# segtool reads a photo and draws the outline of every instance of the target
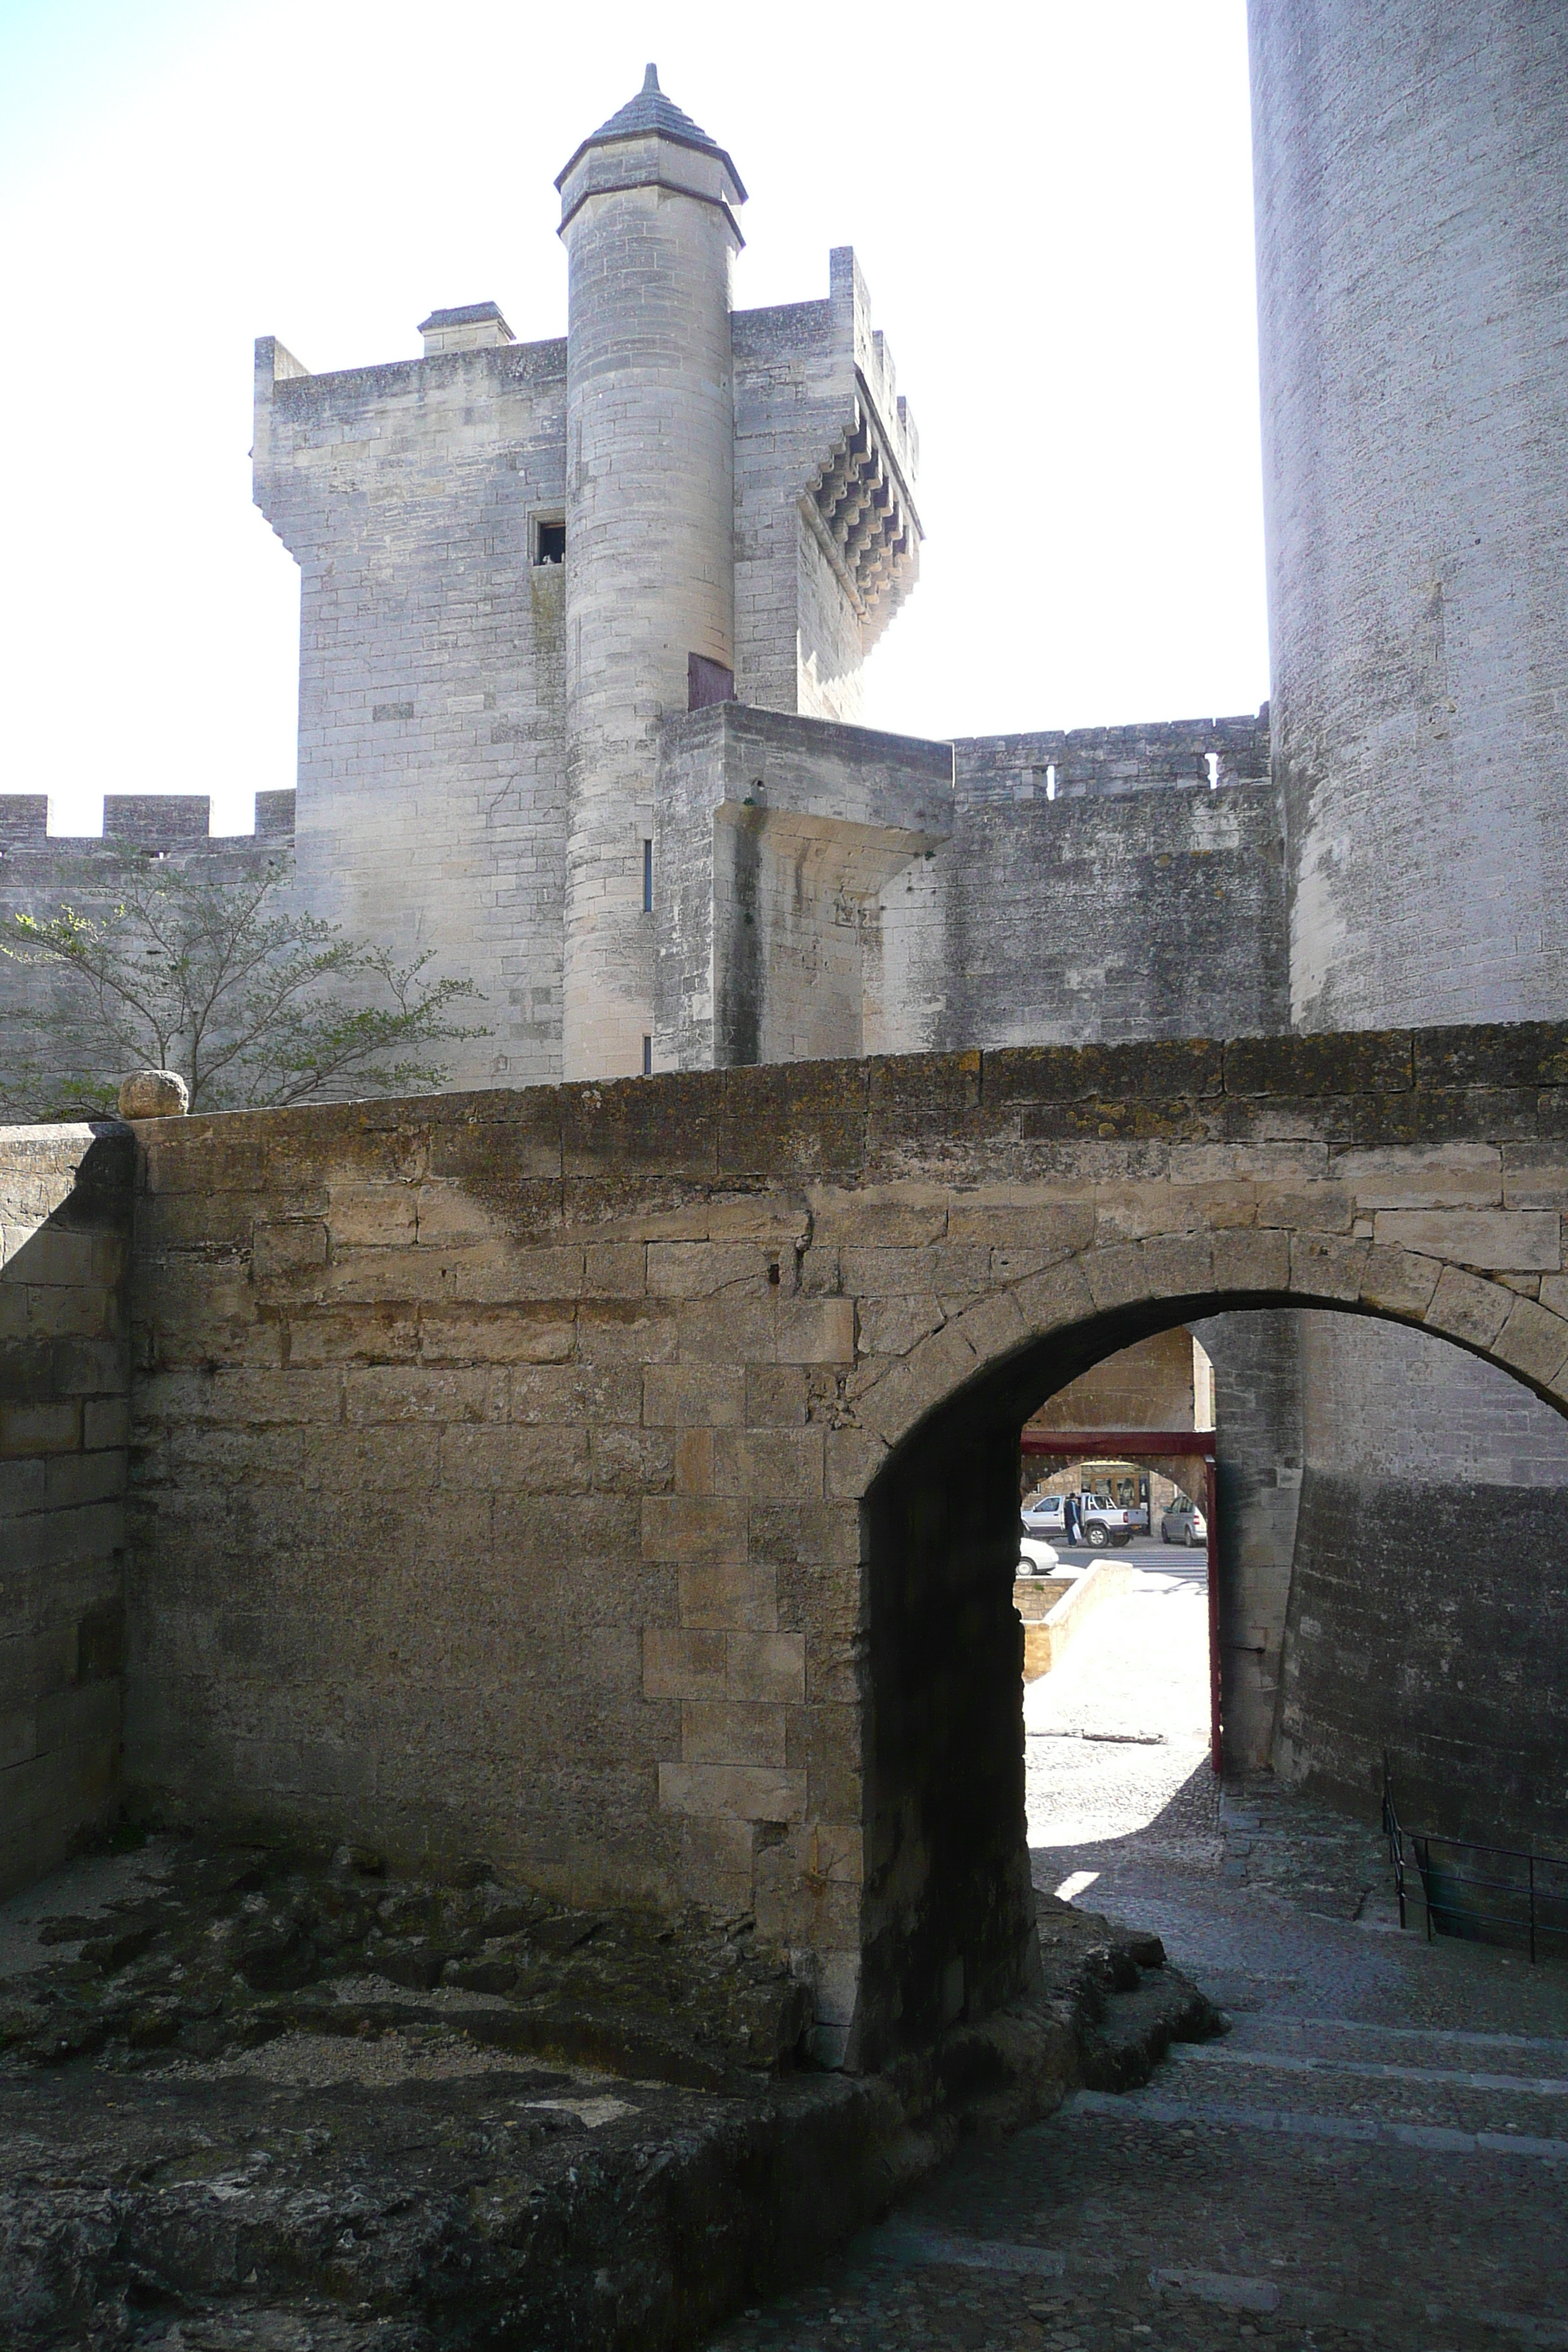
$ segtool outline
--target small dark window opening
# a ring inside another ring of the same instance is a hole
[[[642,845],[643,856],[643,911],[649,914],[653,909],[653,844],[651,838],[645,838]]]
[[[689,709],[694,711],[719,703],[735,700],[734,674],[729,667],[690,651],[688,659],[689,690]]]
[[[642,1075],[652,1075],[652,1038],[650,1034],[644,1034],[642,1040]]]
[[[565,543],[565,522],[540,520],[536,527],[535,563],[539,566],[559,564],[563,562]]]

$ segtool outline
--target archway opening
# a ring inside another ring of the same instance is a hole
[[[1278,1306],[1276,1299],[1232,1297],[1146,1300],[1034,1340],[990,1367],[930,1411],[891,1454],[867,1496],[866,1880],[857,2055],[868,2066],[966,2016],[977,2018],[1029,1986],[1037,1961],[1026,1803],[1023,1629],[1015,1602],[1023,1427],[1043,1404],[1087,1371],[1142,1340],[1205,1317]]]

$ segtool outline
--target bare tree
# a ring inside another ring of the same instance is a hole
[[[490,1034],[451,1020],[450,1007],[479,995],[471,981],[426,978],[431,950],[402,963],[387,950],[346,939],[339,927],[287,907],[284,867],[269,862],[234,880],[218,880],[165,861],[127,856],[116,879],[115,902],[106,914],[86,914],[64,904],[45,919],[16,914],[0,936],[0,955],[49,975],[47,1005],[13,1016],[23,1043],[0,1073],[0,1106],[16,1117],[53,1117],[111,1108],[120,1076],[135,1068],[176,1069],[187,1081],[193,1111],[283,1106],[326,1095],[400,1093],[441,1087],[448,1072],[430,1056],[435,1047]]]

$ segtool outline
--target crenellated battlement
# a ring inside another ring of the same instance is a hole
[[[0,795],[0,856],[9,858],[16,853],[41,853],[67,860],[137,851],[159,856],[204,853],[229,859],[252,849],[291,850],[294,842],[296,792],[290,788],[257,793],[255,835],[213,835],[210,796],[167,793],[105,793],[102,835],[49,835],[47,793]]]
[[[954,741],[954,784],[960,804],[981,805],[1019,801],[1111,797],[1159,789],[1206,790],[1266,782],[1269,775],[1269,713],[1266,703],[1256,715],[1001,735]]]

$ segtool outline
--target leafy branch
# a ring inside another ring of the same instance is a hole
[[[284,1106],[327,1095],[401,1093],[441,1087],[449,1075],[433,1049],[490,1034],[452,1019],[452,1007],[479,996],[472,982],[427,976],[433,950],[403,962],[387,949],[345,938],[340,927],[289,906],[287,869],[270,862],[228,882],[161,860],[123,859],[113,906],[100,914],[63,904],[45,919],[16,914],[0,935],[0,955],[41,975],[44,1009],[22,1011],[11,1025],[23,1034],[0,1078],[0,1101],[14,1116],[40,1117],[111,1107],[121,1076],[142,1066],[176,1069],[187,1079],[193,1111]]]

